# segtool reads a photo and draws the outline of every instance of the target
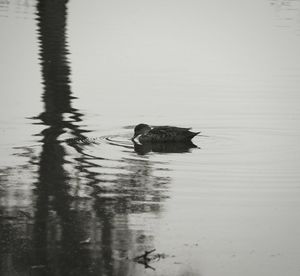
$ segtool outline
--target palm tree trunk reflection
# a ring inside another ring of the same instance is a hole
[[[37,19],[41,69],[44,88],[43,98],[44,110],[36,119],[46,127],[41,133],[42,148],[38,164],[38,178],[35,189],[36,203],[35,210],[33,239],[35,255],[33,263],[44,275],[124,275],[130,273],[130,261],[116,261],[114,257],[115,251],[123,252],[134,248],[135,244],[141,247],[146,240],[138,238],[134,232],[129,230],[128,217],[131,213],[159,212],[159,202],[165,198],[161,190],[170,179],[151,175],[151,164],[147,161],[136,160],[136,158],[125,160],[120,160],[119,165],[122,170],[127,172],[107,182],[101,173],[97,173],[93,169],[101,167],[97,162],[103,158],[85,154],[83,146],[75,143],[71,145],[79,155],[76,159],[76,165],[75,170],[84,176],[85,185],[93,188],[92,198],[81,204],[72,194],[74,188],[73,181],[80,181],[84,178],[71,176],[66,168],[69,162],[62,134],[67,133],[77,139],[85,139],[85,131],[80,126],[83,115],[76,109],[72,107],[72,95],[70,83],[70,65],[68,61],[68,50],[66,36],[67,1],[55,0],[39,0],[37,4]],[[109,187],[110,192],[113,186],[118,196],[112,198],[98,197],[106,193],[107,184],[114,184]],[[119,216],[122,218],[123,224],[114,220]],[[91,242],[86,245],[83,241],[91,237]],[[137,235],[144,236],[140,231]],[[139,241],[132,242],[134,238]]]
[[[37,117],[46,127],[42,132],[42,150],[39,163],[39,176],[36,186],[36,209],[34,227],[35,266],[50,275],[73,275],[82,272],[81,267],[87,267],[88,258],[79,242],[85,237],[83,225],[84,221],[76,211],[72,210],[72,198],[69,191],[68,174],[64,168],[66,152],[59,139],[60,135],[68,131],[78,138],[85,137],[78,124],[81,120],[82,115],[75,109],[71,105],[73,99],[70,86],[70,68],[67,56],[68,52],[66,40],[66,33],[67,1],[55,0],[40,0],[37,4],[37,16],[40,51],[41,69],[44,88],[43,98],[44,106],[44,112]],[[51,223],[51,219],[57,220]]]

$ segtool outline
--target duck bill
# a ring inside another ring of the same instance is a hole
[[[136,143],[141,143],[139,141],[139,137],[142,135],[139,134],[137,134],[133,136],[131,140]]]

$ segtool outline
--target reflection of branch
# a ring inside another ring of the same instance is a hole
[[[145,265],[145,268],[149,268],[153,270],[155,270],[155,268],[153,268],[153,267],[149,265],[149,263],[151,260],[151,258],[148,258],[148,255],[155,251],[157,249],[153,249],[149,251],[145,251],[145,253],[141,255],[134,258],[133,260],[138,263]]]
[[[135,257],[134,260],[136,261],[142,258],[145,260],[148,260],[149,262],[150,259],[146,257],[157,249],[153,249],[149,251],[144,251],[146,252],[142,255]]]
[[[145,268],[149,268],[155,271],[155,268],[151,266],[147,263],[144,263],[145,267]]]

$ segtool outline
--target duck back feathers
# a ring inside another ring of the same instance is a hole
[[[138,138],[140,143],[151,143],[174,142],[185,142],[189,141],[195,136],[201,132],[193,132],[189,130],[192,128],[185,128],[170,126],[156,126],[152,128],[149,126],[145,124],[140,124],[135,127],[135,134],[133,138],[139,136]]]

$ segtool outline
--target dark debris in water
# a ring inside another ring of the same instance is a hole
[[[155,268],[150,265],[154,262],[156,262],[162,259],[164,259],[169,256],[163,253],[159,253],[153,254],[152,253],[157,250],[155,249],[151,249],[153,250],[145,251],[143,254],[133,258],[133,261],[138,263],[144,265],[145,268],[149,268],[153,270],[155,270]]]

